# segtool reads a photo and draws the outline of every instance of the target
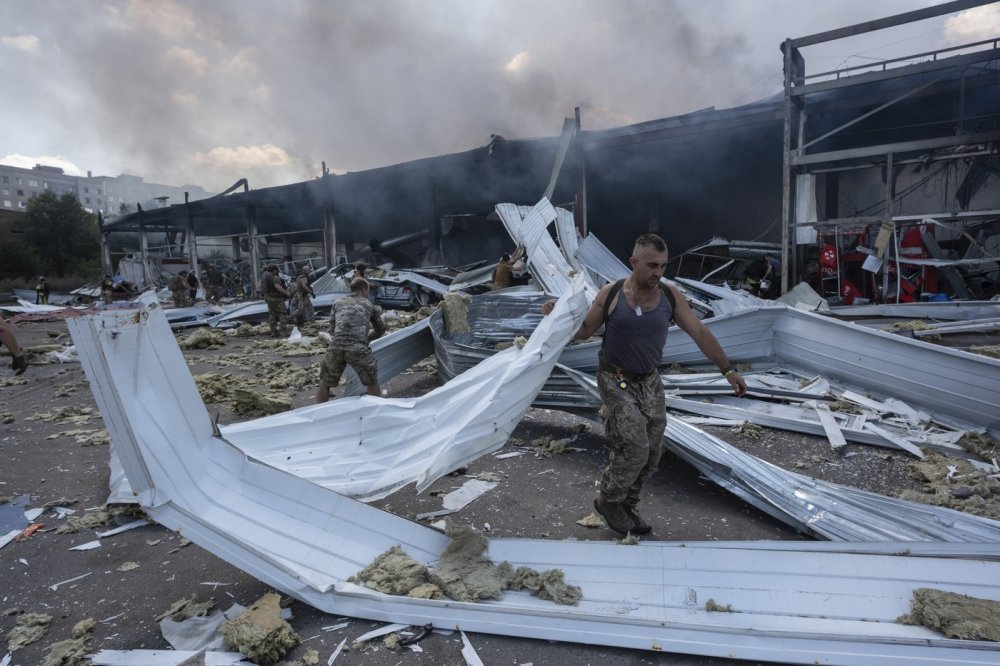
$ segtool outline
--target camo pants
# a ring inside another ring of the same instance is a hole
[[[320,372],[320,387],[335,388],[339,383],[344,370],[348,364],[354,369],[362,383],[367,387],[378,383],[377,363],[370,349],[348,351],[336,349],[329,349],[321,365]]]
[[[301,294],[297,298],[297,302],[295,310],[296,319],[301,322],[306,321],[310,321],[314,319],[314,309],[310,296]]]
[[[598,384],[603,400],[603,409],[610,461],[601,478],[601,493],[606,501],[634,505],[638,503],[643,484],[657,469],[662,453],[662,438],[666,425],[665,402],[663,387],[657,371],[637,380],[625,380],[626,388],[621,388],[616,373],[599,371]]]
[[[264,299],[268,309],[269,323],[272,333],[276,333],[279,328],[283,330],[287,327],[288,317],[284,298],[278,297],[268,296]]]

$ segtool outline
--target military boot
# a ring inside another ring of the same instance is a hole
[[[622,534],[626,534],[634,530],[634,524],[625,511],[622,503],[618,503],[610,502],[604,499],[603,495],[599,495],[594,501],[594,508],[604,519],[610,528]]]
[[[18,356],[14,356],[12,359],[12,368],[15,372],[13,373],[16,375],[20,375],[24,373],[27,369],[28,365],[25,354],[23,353]]]
[[[632,521],[634,526],[631,531],[635,534],[643,535],[651,532],[652,528],[649,524],[645,523],[637,512],[638,501],[633,501],[627,500],[623,504],[623,508],[626,514]]]

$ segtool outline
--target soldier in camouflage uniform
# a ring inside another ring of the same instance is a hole
[[[180,308],[186,306],[186,292],[187,288],[186,279],[187,271],[182,271],[169,280],[168,287],[171,292],[172,299],[174,307]]]
[[[369,286],[366,280],[356,277],[350,282],[351,294],[336,301],[333,306],[330,317],[332,337],[329,349],[320,369],[320,381],[315,400],[319,404],[329,400],[331,388],[338,385],[343,372],[348,364],[354,369],[362,383],[366,386],[368,395],[381,396],[381,391],[378,382],[377,365],[368,343],[382,336],[386,330],[378,307],[369,302]]]
[[[268,309],[271,337],[279,337],[279,331],[283,333],[287,330],[288,318],[285,302],[290,295],[279,276],[278,277],[278,266],[272,263],[265,266],[265,273],[261,281],[261,290]]]
[[[306,321],[312,321],[314,317],[314,309],[312,303],[311,297],[315,295],[309,283],[308,270],[303,268],[300,272],[296,282],[296,287],[295,291],[297,300],[297,305],[295,311],[296,322],[298,326],[302,326]]]
[[[632,272],[625,280],[603,286],[574,337],[578,339],[588,339],[604,324],[605,330],[599,361],[598,383],[604,404],[605,433],[609,441],[609,464],[602,474],[600,494],[593,505],[611,528],[621,533],[645,534],[653,529],[640,518],[637,508],[644,481],[656,471],[662,451],[662,438],[666,423],[664,392],[657,369],[671,320],[689,335],[708,359],[717,365],[738,396],[746,394],[746,382],[729,363],[725,353],[712,333],[693,313],[686,301],[674,287],[661,284],[668,257],[665,241],[653,234],[644,234],[636,241],[630,261]],[[553,301],[543,305],[543,314],[551,311]]]

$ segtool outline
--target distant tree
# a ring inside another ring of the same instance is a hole
[[[96,216],[85,211],[73,194],[66,193],[58,197],[49,190],[34,197],[28,202],[25,223],[24,243],[35,248],[46,271],[61,277],[78,270],[86,270],[100,259],[99,229]]]
[[[29,280],[33,280],[41,274],[41,263],[37,252],[34,247],[28,245],[20,240],[13,240],[0,245],[0,278],[6,279],[23,278]]]

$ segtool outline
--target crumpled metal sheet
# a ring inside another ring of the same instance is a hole
[[[347,496],[368,500],[380,498],[412,482],[421,490],[446,473],[504,445],[551,371],[560,353],[589,307],[583,292],[583,279],[578,277],[557,304],[555,311],[541,322],[523,348],[512,347],[498,353],[453,380],[423,396],[409,399],[385,399],[368,396],[341,399],[220,428],[223,437],[247,455]]]
[[[68,323],[102,414],[141,506],[156,520],[278,590],[329,613],[386,621],[554,640],[791,663],[813,663],[819,655],[827,664],[983,663],[993,657],[994,643],[948,639],[926,628],[898,624],[895,619],[908,610],[913,588],[929,586],[988,599],[1000,599],[1000,563],[981,558],[981,550],[961,544],[930,544],[906,544],[907,556],[886,554],[885,545],[854,544],[850,551],[823,552],[801,544],[734,545],[649,543],[627,548],[611,543],[492,539],[488,556],[518,566],[561,567],[568,581],[583,587],[581,605],[566,608],[520,593],[507,593],[501,601],[484,603],[429,600],[388,596],[345,581],[394,544],[425,565],[435,561],[448,543],[443,534],[351,499],[255,459],[213,434],[212,423],[159,308],[143,310],[108,312]],[[577,322],[565,317],[540,346],[572,333]],[[357,418],[372,416],[371,400],[353,399]],[[464,407],[472,413],[483,409],[478,394],[469,391]],[[706,612],[707,599],[733,607],[734,613]],[[472,428],[461,435],[475,440],[491,430]],[[504,368],[494,366],[491,378],[499,380]],[[423,421],[415,411],[411,427]],[[336,409],[336,401],[318,409]]]
[[[630,269],[617,258],[594,234],[590,232],[578,245],[576,255],[579,260],[592,271],[608,282],[612,282],[626,278],[630,275]]]

